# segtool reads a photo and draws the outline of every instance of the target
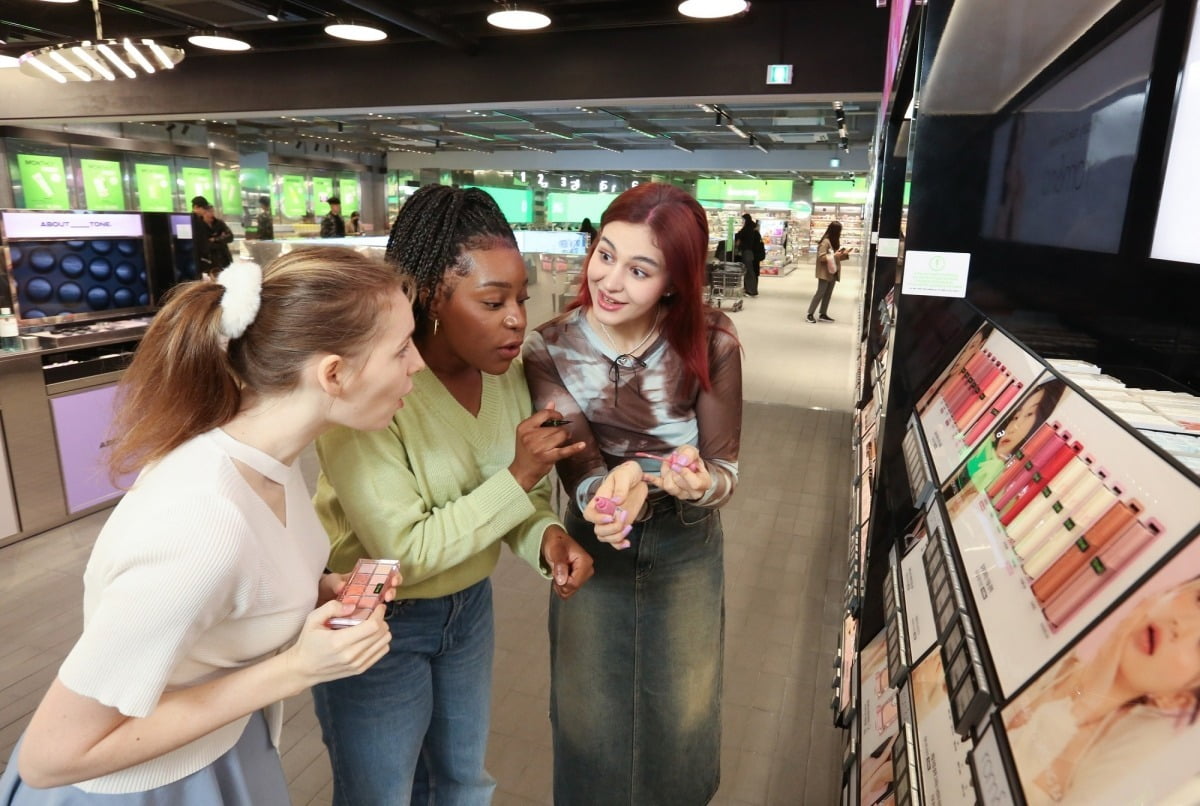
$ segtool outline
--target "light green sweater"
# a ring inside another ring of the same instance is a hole
[[[471,417],[430,370],[413,376],[414,388],[387,428],[369,433],[340,427],[321,436],[316,443],[321,469],[314,504],[332,543],[330,569],[347,573],[359,557],[399,559],[404,579],[397,598],[431,598],[458,592],[489,576],[497,564],[501,541],[548,577],[540,561],[541,538],[548,527],[560,523],[549,505],[550,485],[545,477],[527,494],[507,469],[515,454],[515,427],[533,411],[520,360],[502,376],[483,375],[482,401],[478,417]]]

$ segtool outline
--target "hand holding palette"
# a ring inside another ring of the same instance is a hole
[[[394,586],[400,577],[398,560],[376,560],[361,558],[357,562],[349,580],[337,597],[340,602],[355,604],[355,609],[350,614],[329,619],[327,625],[334,629],[354,626],[369,618],[375,607],[384,602],[384,596],[388,589]]]

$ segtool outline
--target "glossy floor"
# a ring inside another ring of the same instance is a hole
[[[732,316],[745,349],[745,407],[739,492],[722,513],[726,534],[727,635],[721,785],[715,804],[836,804],[841,732],[832,728],[829,701],[844,581],[851,459],[849,440],[858,273],[847,265],[846,280],[836,291],[830,311],[836,323],[808,325],[803,318],[815,281],[807,268],[782,278],[762,278],[759,295]],[[0,752],[0,768],[80,629],[81,572],[107,510],[0,550]],[[498,782],[495,804],[550,804],[551,755],[548,718],[547,592],[542,579],[506,552],[494,576],[497,637],[489,770]],[[325,806],[331,799],[329,766],[307,694],[289,701],[281,754],[295,805]],[[540,321],[550,314],[549,282],[531,288],[530,321]],[[307,477],[314,477],[312,451],[303,457]],[[55,591],[56,607],[40,606],[47,591]]]

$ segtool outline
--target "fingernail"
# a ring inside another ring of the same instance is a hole
[[[631,544],[629,540],[625,540],[615,546],[618,550],[622,550],[630,548]]]
[[[628,535],[632,531],[633,527],[632,525],[626,525],[622,530],[621,534],[623,537]]]
[[[605,524],[612,523],[615,519],[611,516],[606,516],[601,519],[600,523]]]
[[[627,512],[623,509],[618,507],[614,513],[617,518],[623,521],[627,518]]]

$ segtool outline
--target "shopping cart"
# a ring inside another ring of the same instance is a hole
[[[740,311],[744,304],[744,288],[743,284],[744,268],[740,263],[714,261],[707,264],[707,281],[705,295],[705,302],[720,309],[727,300],[731,303],[730,312]]]

